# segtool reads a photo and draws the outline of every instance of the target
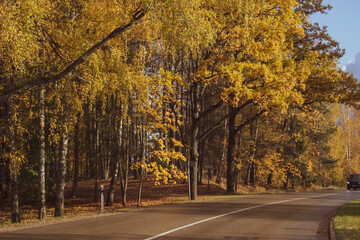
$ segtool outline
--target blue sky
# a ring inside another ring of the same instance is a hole
[[[322,14],[317,14],[311,17],[311,22],[318,22],[320,25],[327,26],[329,34],[337,41],[341,44],[339,45],[346,50],[346,53],[342,59],[340,59],[340,63],[342,68],[346,67],[347,70],[352,70],[356,76],[360,77],[360,0],[324,0],[324,4],[329,4],[334,7],[326,15]],[[358,57],[355,56],[359,53]]]

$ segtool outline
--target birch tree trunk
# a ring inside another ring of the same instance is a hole
[[[141,141],[141,161],[140,176],[140,180],[138,196],[138,205],[142,204],[141,203],[142,186],[143,182],[144,174],[146,168],[145,167],[145,161],[146,155],[145,157],[146,151],[146,134],[145,129],[143,126],[141,129],[141,137],[140,135]]]
[[[123,119],[121,118],[118,124],[118,126],[117,127],[114,121],[114,129],[117,129],[115,135],[116,139],[116,143],[117,145],[114,150],[114,161],[112,165],[112,173],[111,182],[109,188],[106,204],[106,206],[110,206],[113,204],[114,200],[115,188],[116,184],[116,180],[118,176],[119,170],[119,165],[120,153],[122,153],[121,149],[122,147],[122,137]]]
[[[59,161],[58,178],[56,189],[56,196],[55,213],[55,217],[62,217],[64,214],[64,191],[65,187],[66,167],[66,159],[68,148],[68,131],[66,127],[63,127],[63,131],[60,140],[60,157]]]
[[[39,159],[38,172],[39,178],[38,195],[38,218],[41,219],[45,219],[46,217],[46,195],[45,186],[46,188],[45,179],[45,146],[46,148],[45,139],[45,89],[43,85],[40,86],[39,99]]]
[[[118,175],[118,171],[119,165],[118,156],[115,156],[115,157],[112,169],[112,175],[110,184],[107,198],[106,202],[106,206],[111,206],[113,204],[114,200],[115,189],[116,183],[116,179]]]
[[[199,141],[198,137],[199,131],[199,119],[200,109],[201,107],[199,99],[200,99],[200,88],[199,83],[194,83],[194,85],[192,91],[192,101],[193,105],[192,114],[192,121],[190,131],[191,144],[190,153],[190,175],[189,173],[190,180],[189,178],[190,184],[190,200],[197,200],[197,175],[198,171],[199,147]]]

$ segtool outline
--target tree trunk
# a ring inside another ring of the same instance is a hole
[[[77,120],[75,127],[74,146],[74,170],[74,175],[73,182],[72,191],[70,196],[71,198],[76,197],[78,188],[79,174],[80,155],[80,138],[79,134],[80,122],[80,113],[78,113]]]
[[[288,184],[290,176],[289,172],[287,172],[286,179],[283,183],[283,189],[286,190],[287,190],[288,186]]]
[[[20,210],[19,206],[18,185],[18,164],[16,158],[15,136],[16,132],[15,127],[15,111],[11,97],[8,104],[9,118],[8,129],[9,133],[9,137],[10,163],[10,174],[11,178],[10,183],[11,193],[12,211],[11,220],[12,218],[12,223],[19,223],[20,221]]]
[[[146,134],[145,129],[146,128],[142,127],[141,132],[141,137],[140,135],[141,141],[141,161],[140,176],[140,180],[138,196],[138,205],[142,204],[141,203],[142,186],[143,182],[143,177],[145,169],[145,161],[146,155],[145,157],[146,151]]]
[[[95,154],[95,162],[94,177],[95,181],[94,186],[94,202],[97,202],[98,200],[98,188],[99,182],[98,178],[99,168],[99,158],[100,152],[99,154],[100,148],[100,124],[98,120],[95,121],[94,134],[94,142],[95,146],[94,147],[95,151],[94,156]]]
[[[197,175],[198,171],[199,147],[199,141],[198,137],[199,131],[199,124],[200,126],[199,117],[201,108],[200,99],[200,84],[195,82],[192,88],[192,102],[193,106],[192,113],[192,119],[190,131],[190,140],[191,144],[190,153],[190,172],[189,176],[190,186],[190,200],[197,200]]]
[[[258,119],[256,119],[254,123],[253,121],[250,125],[251,138],[253,142],[250,150],[251,154],[251,160],[249,174],[250,172],[250,184],[255,184],[255,164],[254,162],[256,150],[258,135],[259,128],[258,125]],[[254,125],[255,123],[255,127]]]
[[[228,123],[228,129],[229,129],[228,134],[228,138],[227,159],[227,192],[230,193],[234,193],[235,191],[235,185],[234,187],[235,181],[235,156],[236,136],[237,133],[235,129],[235,124],[236,114],[232,114],[229,116]],[[230,111],[228,112],[233,112],[233,107],[230,106]]]
[[[52,142],[51,146],[52,152],[52,156],[51,161],[49,164],[50,166],[48,171],[46,171],[47,175],[46,179],[51,179],[52,180],[51,182],[48,180],[46,186],[47,184],[47,191],[48,195],[53,197],[56,192],[56,186],[58,177],[59,159],[59,147],[57,143],[53,142]]]
[[[246,172],[244,184],[247,185],[250,183],[251,184],[255,184],[255,165],[254,161],[255,157],[256,149],[257,144],[259,127],[258,126],[258,120],[256,117],[255,122],[253,120],[250,124],[250,137],[252,141],[252,142],[250,145],[250,158],[251,158],[249,163],[248,168]]]
[[[59,161],[58,178],[56,189],[56,196],[55,213],[54,217],[60,217],[64,216],[64,191],[65,187],[66,169],[66,162],[68,147],[68,131],[66,127],[63,127],[62,134],[60,140],[60,157]]]
[[[204,150],[205,144],[203,140],[201,143],[200,141],[200,145],[199,150],[200,150],[199,157],[199,172],[198,170],[199,175],[198,182],[199,180],[199,185],[202,185],[203,183],[203,176],[205,164],[204,161]]]
[[[5,158],[1,158],[0,167],[0,182],[1,186],[0,197],[1,199],[5,199],[9,198],[10,184],[11,181],[10,176],[9,170],[8,161],[5,160]],[[5,150],[5,145],[3,149]]]
[[[127,205],[127,196],[128,178],[128,171],[129,159],[126,155],[125,158],[125,165],[122,167],[120,167],[120,177],[121,185],[122,203],[125,208]]]
[[[5,193],[6,178],[5,165],[6,164],[3,157],[1,157],[2,156],[3,156],[2,152],[0,152],[0,193],[0,198],[3,198],[3,194]],[[0,150],[4,147],[2,146],[1,145]]]
[[[226,157],[226,143],[225,143],[227,140],[227,121],[225,121],[224,128],[224,141],[222,148],[222,154],[221,158],[219,162],[218,171],[216,181],[219,185],[221,182],[222,173],[223,165],[224,161],[225,163]]]
[[[250,163],[249,161],[248,166],[246,170],[246,172],[244,178],[244,185],[248,185],[249,183],[249,177],[251,165],[251,161]]]
[[[113,126],[112,121],[112,113],[110,113],[109,116],[108,128],[107,135],[107,143],[106,156],[104,160],[103,169],[103,177],[104,179],[108,179],[109,177],[110,167],[112,148],[112,134],[114,130],[110,127]]]
[[[138,123],[138,119],[137,118],[134,121],[133,125],[132,123],[132,131],[131,129],[132,134],[132,138],[133,151],[135,155],[133,158],[135,162],[137,162],[135,161],[141,162],[141,157],[139,154],[139,147],[140,149],[138,142],[142,140],[139,140],[139,135],[138,131],[139,127]],[[141,170],[135,168],[133,172],[134,176],[134,180],[135,178],[137,180],[139,177],[140,173],[139,173]],[[165,147],[167,147],[167,143],[165,139]]]
[[[107,206],[111,206],[113,204],[114,200],[115,188],[116,184],[116,180],[118,176],[119,168],[120,153],[123,151],[119,150],[122,148],[122,134],[123,122],[122,118],[121,118],[118,124],[118,128],[115,135],[116,139],[116,143],[117,145],[114,150],[114,161],[112,165],[112,173],[111,182],[109,188],[106,204]],[[115,122],[114,123],[114,129],[116,129]]]
[[[242,141],[243,129],[240,129],[239,138],[237,148],[236,158],[239,159],[240,159],[240,149]],[[239,181],[239,177],[240,169],[237,167],[235,167],[235,192],[237,192],[238,188]]]
[[[90,104],[86,104],[84,108],[84,115],[86,127],[86,134],[85,139],[86,137],[85,143],[86,141],[85,148],[86,161],[85,164],[85,178],[90,178],[91,176],[91,169],[90,171],[91,160],[93,156],[92,151],[92,143],[91,139],[92,133],[91,126],[92,126],[91,122],[91,118],[90,111],[91,113],[91,108]]]
[[[12,216],[11,214],[12,223],[20,223],[20,210],[19,205],[18,186],[18,175],[17,164],[16,159],[11,159],[11,191],[12,211]]]
[[[129,140],[129,119],[127,120],[126,129],[126,139],[122,139],[123,143],[120,147],[121,147],[121,151],[123,154],[121,163],[119,167],[120,177],[121,188],[122,202],[123,206],[126,207],[127,201],[127,193],[128,179],[128,175],[129,157],[130,159],[129,152],[130,145]],[[125,129],[123,128],[118,128],[118,132],[121,131],[125,131]],[[125,134],[123,132],[121,136],[123,136],[124,138]]]
[[[118,156],[115,156],[114,162],[113,164],[112,175],[110,184],[107,198],[106,202],[106,206],[110,206],[113,205],[114,200],[114,196],[115,192],[116,181],[118,174],[119,165]]]
[[[40,86],[39,101],[39,159],[38,172],[39,178],[38,195],[39,193],[38,200],[39,207],[38,210],[38,218],[41,219],[45,219],[46,217],[46,195],[45,186],[46,188],[45,179],[45,125],[45,90],[43,85]]]
[[[235,183],[234,188],[235,194],[238,190],[238,186],[239,182],[238,183],[239,175],[239,170],[236,166],[235,168],[234,177],[235,179]]]
[[[249,180],[250,184],[254,185],[255,183],[255,172],[254,161],[252,161],[250,166],[249,177],[250,179]]]
[[[267,180],[267,185],[271,185],[272,184],[273,174],[274,173],[269,173]]]

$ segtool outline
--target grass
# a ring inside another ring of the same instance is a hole
[[[348,203],[339,208],[333,220],[335,233],[338,240],[359,239],[360,237],[360,199],[356,200]]]

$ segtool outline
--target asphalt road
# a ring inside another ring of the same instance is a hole
[[[148,208],[88,218],[80,220],[76,220],[19,230],[0,233],[0,240],[9,239],[13,240],[18,239],[35,240],[39,239],[70,240],[114,239],[168,239],[172,240],[185,239],[307,239],[328,239],[327,231],[329,218],[336,208],[351,200],[360,198],[360,191],[330,190],[329,191],[298,193],[249,196],[238,197],[165,206]]]

